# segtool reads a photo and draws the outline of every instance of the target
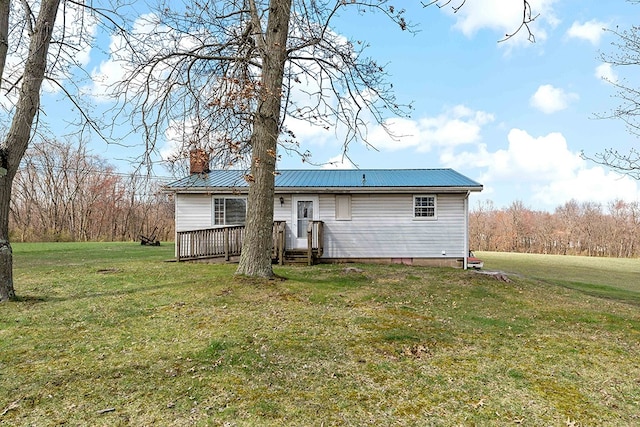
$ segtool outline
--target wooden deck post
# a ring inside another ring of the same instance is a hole
[[[307,252],[308,266],[312,265],[313,243],[313,221],[308,222],[307,233]]]
[[[277,237],[278,245],[278,255],[279,265],[284,265],[285,240],[285,222],[281,222],[278,226],[278,233]]]
[[[318,233],[317,237],[318,241],[317,242],[318,246],[317,251],[318,257],[322,257],[323,253],[323,244],[324,236],[323,238],[324,230],[324,224],[321,220],[317,223],[318,229]]]
[[[189,246],[190,248],[189,253],[192,254],[196,253],[196,240],[193,235],[191,235],[189,241]]]
[[[180,262],[181,256],[181,236],[179,232],[177,232],[176,235],[176,256],[177,262]]]
[[[225,260],[229,262],[230,256],[230,249],[229,232],[229,228],[225,228],[223,234],[223,243]]]

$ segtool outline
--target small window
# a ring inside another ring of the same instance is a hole
[[[419,219],[436,219],[436,196],[414,196],[414,218]]]
[[[336,220],[351,220],[351,195],[335,195],[335,216]]]
[[[213,215],[214,225],[244,225],[246,220],[247,203],[245,198],[214,198],[214,204]]]

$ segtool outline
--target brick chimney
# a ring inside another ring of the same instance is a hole
[[[194,149],[190,151],[190,174],[202,174],[210,172],[210,160],[208,152],[203,149]]]

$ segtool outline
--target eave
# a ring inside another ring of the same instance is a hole
[[[436,193],[441,194],[452,193],[481,192],[484,186],[454,186],[424,187],[420,186],[408,187],[369,187],[365,186],[355,187],[275,187],[274,194],[369,194],[375,193],[382,194],[404,194],[427,193]],[[248,187],[237,187],[233,188],[225,187],[165,187],[164,191],[169,193],[194,194],[214,194],[243,195],[248,194]]]

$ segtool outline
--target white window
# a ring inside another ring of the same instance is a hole
[[[351,220],[351,195],[335,195],[335,220]]]
[[[436,196],[432,195],[421,195],[419,196],[414,196],[414,201],[413,205],[414,213],[414,218],[419,219],[437,219],[437,203]]]
[[[214,225],[245,225],[247,206],[246,198],[214,198],[213,205],[213,221]]]

